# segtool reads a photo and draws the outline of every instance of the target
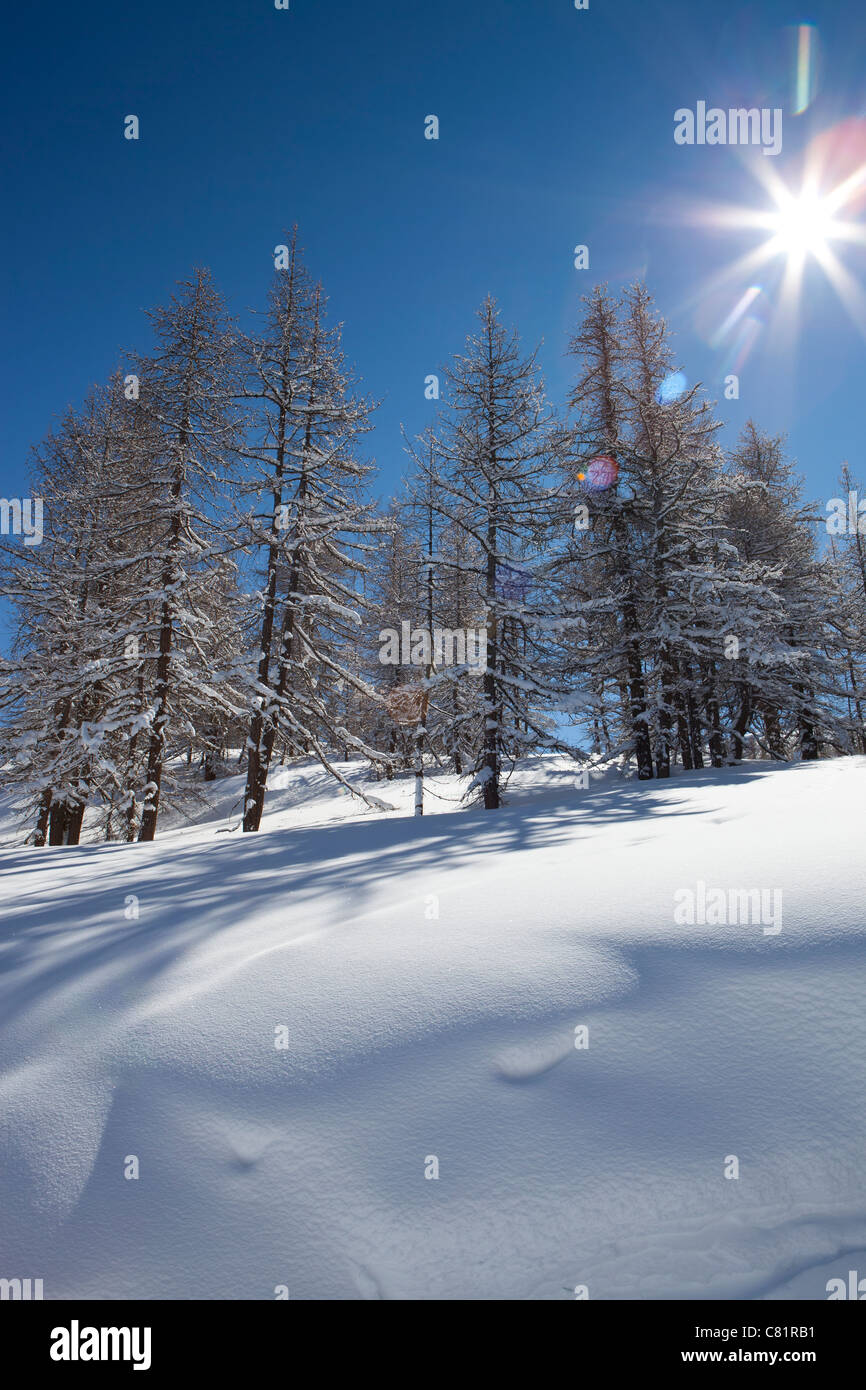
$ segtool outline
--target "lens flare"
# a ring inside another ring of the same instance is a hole
[[[613,457],[604,455],[594,457],[586,467],[585,485],[587,489],[595,491],[605,490],[615,484],[618,474],[618,463]]]
[[[796,55],[795,62],[792,115],[802,114],[814,100],[816,85],[816,63],[818,43],[818,34],[815,26],[808,24],[801,24],[796,27],[795,36]]]

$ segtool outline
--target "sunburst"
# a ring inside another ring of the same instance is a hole
[[[818,264],[860,332],[866,336],[866,294],[857,278],[849,271],[835,248],[843,243],[866,246],[866,226],[861,218],[850,218],[851,211],[863,202],[866,191],[866,161],[826,192],[826,171],[821,168],[820,155],[814,152],[807,160],[800,187],[793,189],[764,161],[750,165],[767,199],[764,209],[730,205],[705,206],[697,210],[693,220],[708,227],[742,232],[752,230],[766,233],[759,243],[716,275],[707,289],[714,291],[736,282],[750,284],[762,269],[769,270],[771,263],[781,264],[781,285],[777,302],[778,317],[790,325],[798,313],[804,276],[810,261]]]

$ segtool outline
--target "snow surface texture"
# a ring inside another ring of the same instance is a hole
[[[369,813],[308,764],[276,772],[261,834],[229,833],[240,781],[214,785],[212,820],[162,833],[154,844],[5,851],[0,984],[0,1276],[44,1278],[46,1297],[270,1299],[285,1284],[291,1298],[569,1299],[585,1284],[591,1298],[826,1298],[826,1280],[866,1270],[866,994],[864,824],[865,759],[684,774],[665,785],[603,780],[584,791],[562,761],[543,758],[512,784],[511,805],[494,814],[429,799],[423,821],[407,818],[413,780],[369,785],[403,814]],[[783,888],[783,930],[770,936],[757,923],[683,926],[674,922],[674,893],[704,880],[709,888]],[[428,784],[443,797],[457,795],[453,780]],[[141,1165],[137,1181],[123,1176],[130,1155]],[[739,1178],[724,1177],[729,1155],[739,1158]],[[589,1047],[574,1046],[578,1027],[588,1027]]]

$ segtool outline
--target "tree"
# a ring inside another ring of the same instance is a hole
[[[159,532],[154,550],[153,586],[148,596],[157,611],[156,628],[145,633],[149,656],[151,641],[157,644],[154,680],[147,710],[148,742],[139,840],[154,839],[172,714],[183,704],[193,717],[206,717],[213,704],[229,713],[237,711],[232,699],[203,678],[201,664],[190,658],[211,626],[203,606],[196,602],[194,574],[209,566],[223,543],[211,509],[214,495],[224,493],[229,481],[232,455],[236,440],[236,421],[228,410],[234,369],[233,345],[223,303],[207,270],[201,268],[172,295],[169,305],[150,311],[156,350],[139,365],[145,388],[142,398],[144,411],[159,433],[159,453],[150,459],[148,481]]]
[[[43,541],[32,549],[7,547],[3,590],[18,615],[12,661],[4,663],[3,701],[11,724],[4,739],[10,777],[24,786],[35,803],[35,844],[77,844],[88,805],[109,804],[122,794],[124,770],[118,757],[136,722],[136,712],[129,697],[129,634],[136,597],[135,583],[124,553],[125,527],[124,491],[139,470],[147,429],[138,430],[125,400],[120,379],[115,377],[106,388],[93,389],[79,414],[70,410],[33,455],[33,487],[45,510]]]
[[[248,552],[264,559],[265,584],[257,599],[260,612],[258,657],[254,676],[247,680],[253,700],[247,745],[249,759],[242,828],[253,833],[261,824],[268,774],[278,737],[307,748],[351,793],[361,795],[333,765],[327,744],[350,746],[375,762],[383,756],[334,718],[333,694],[339,685],[371,696],[373,692],[342,657],[361,621],[362,596],[358,585],[372,538],[380,529],[362,489],[372,467],[357,457],[357,441],[369,428],[370,403],[356,394],[342,355],[339,328],[327,329],[322,289],[309,283],[293,236],[288,267],[276,273],[263,332],[244,341],[244,403],[254,409],[251,438],[242,451],[248,469],[243,486],[255,498],[248,520]]]
[[[782,759],[797,751],[802,759],[816,758],[824,745],[844,746],[850,740],[850,727],[840,712],[844,698],[843,668],[837,656],[831,655],[826,641],[830,630],[831,607],[826,568],[818,557],[814,534],[815,512],[802,501],[802,484],[784,453],[784,437],[764,434],[749,420],[730,461],[735,488],[729,499],[728,530],[742,564],[748,565],[752,583],[752,628],[747,641],[739,643],[742,654],[736,674],[736,711],[734,723],[738,745],[753,723],[767,755]]]
[[[503,328],[495,301],[489,295],[477,312],[480,328],[446,371],[443,409],[429,440],[413,454],[425,501],[444,526],[465,534],[465,546],[437,556],[440,572],[460,577],[469,612],[480,612],[486,658],[477,704],[483,731],[475,759],[472,789],[479,788],[486,810],[500,806],[504,762],[540,748],[567,748],[554,732],[553,711],[567,693],[557,682],[553,645],[568,616],[559,611],[555,580],[547,563],[546,541],[553,532],[550,519],[558,494],[548,481],[553,462],[554,416],[545,399],[535,354],[522,358],[517,334]]]
[[[586,507],[587,530],[575,537],[581,569],[588,560],[593,585],[575,579],[589,625],[588,638],[579,660],[600,691],[609,679],[625,696],[625,752],[635,758],[639,780],[652,779],[653,767],[646,683],[643,662],[640,585],[631,551],[637,522],[632,494],[618,481],[628,450],[629,410],[626,375],[627,352],[617,306],[602,285],[596,287],[585,303],[584,321],[569,343],[569,353],[581,363],[581,373],[569,396],[569,404],[577,413],[566,464],[579,505]],[[608,488],[587,494],[580,488],[594,459],[612,459],[616,471]]]

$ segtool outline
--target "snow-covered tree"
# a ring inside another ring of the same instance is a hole
[[[170,754],[172,723],[183,709],[186,725],[208,724],[215,708],[230,716],[240,711],[227,683],[210,679],[203,648],[214,629],[203,595],[203,577],[225,550],[223,531],[214,508],[228,488],[238,425],[230,406],[235,362],[233,340],[222,300],[207,269],[197,269],[190,280],[179,284],[168,305],[149,312],[155,343],[152,353],[140,362],[143,411],[159,434],[159,453],[150,460],[144,491],[156,529],[147,599],[153,617],[143,634],[146,663],[153,662],[153,680],[147,682],[147,750],[139,840],[152,840],[156,829],[164,767]]]
[[[79,414],[70,410],[33,454],[33,490],[44,510],[44,535],[38,546],[6,546],[3,591],[16,613],[16,633],[11,659],[4,663],[5,747],[8,774],[36,804],[35,844],[77,844],[86,807],[115,802],[124,794],[125,748],[137,727],[138,713],[130,684],[141,573],[135,574],[126,552],[127,490],[139,474],[148,438],[147,427],[124,396],[121,378],[115,377],[106,388],[93,389]]]
[[[312,753],[349,791],[357,791],[334,766],[331,749],[351,748],[376,762],[381,756],[341,720],[332,695],[350,690],[370,696],[374,694],[343,656],[360,628],[361,584],[372,537],[381,527],[363,490],[372,468],[358,454],[358,440],[369,428],[370,403],[359,395],[343,359],[339,328],[327,328],[322,289],[309,281],[293,236],[288,266],[276,274],[262,331],[246,339],[243,399],[252,423],[243,450],[246,467],[242,487],[255,501],[247,520],[249,550],[264,569],[264,583],[257,600],[259,612],[257,661],[248,681],[252,696],[243,830],[259,830],[269,771],[278,739]]]
[[[558,494],[551,482],[555,435],[554,413],[546,401],[534,353],[524,358],[515,332],[504,329],[495,301],[489,295],[477,312],[480,327],[446,371],[442,410],[427,443],[413,452],[423,500],[433,508],[442,528],[464,533],[463,547],[438,550],[437,567],[442,575],[460,576],[468,616],[478,614],[486,662],[478,683],[477,703],[482,736],[475,757],[472,787],[479,789],[487,810],[499,807],[505,764],[536,750],[568,747],[555,731],[554,713],[568,694],[557,678],[556,644],[569,615],[560,610],[548,549]],[[454,715],[455,733],[465,722],[463,710]]]
[[[749,727],[755,730],[768,756],[816,758],[823,746],[842,747],[851,735],[841,711],[844,700],[844,668],[838,657],[830,654],[827,643],[833,611],[826,568],[818,553],[815,534],[816,513],[802,498],[802,483],[785,455],[783,437],[764,434],[749,420],[731,457],[731,473],[735,486],[728,503],[728,529],[741,562],[752,567],[752,629],[746,642],[740,642],[733,721],[738,743]]]

